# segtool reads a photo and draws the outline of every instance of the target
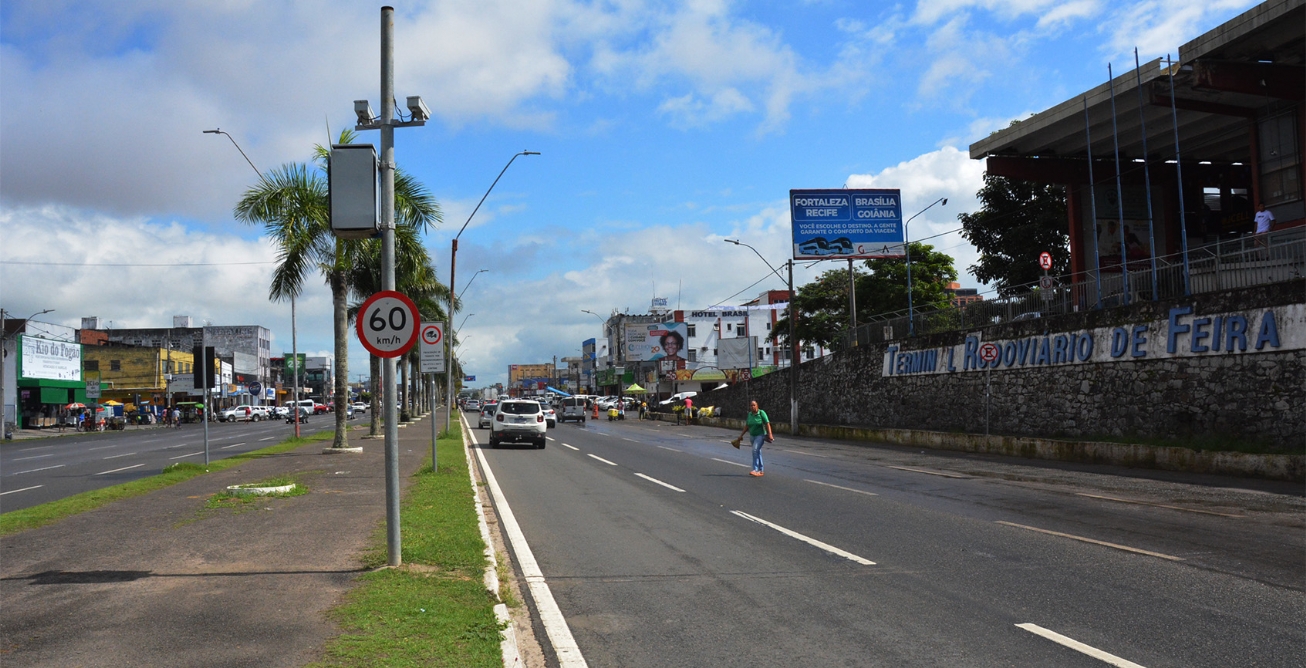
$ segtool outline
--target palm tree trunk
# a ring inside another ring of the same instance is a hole
[[[371,387],[370,418],[369,436],[376,437],[380,435],[380,413],[381,371],[381,359],[369,353],[370,369],[369,383]]]
[[[348,398],[348,371],[347,306],[346,302],[347,290],[344,270],[337,269],[330,272],[330,282],[333,304],[335,366],[333,396],[336,434],[335,432],[332,448],[348,447],[346,402]]]

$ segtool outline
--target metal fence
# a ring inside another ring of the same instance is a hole
[[[986,299],[944,309],[914,312],[910,322],[906,311],[885,314],[842,334],[836,346],[840,349],[906,338],[912,330],[917,335],[989,326],[1004,322],[1027,320],[1097,308],[1111,308],[1142,301],[1178,299],[1185,295],[1183,255],[1157,257],[1154,281],[1151,260],[1129,260],[1127,274],[1123,279],[1119,264],[1103,267],[1100,272],[1089,271],[1053,277],[1052,287],[1044,289],[1036,283],[1018,287],[1014,295]],[[1281,282],[1306,276],[1306,227],[1296,227],[1259,236],[1245,236],[1204,245],[1189,251],[1188,272],[1189,294],[1205,293]]]

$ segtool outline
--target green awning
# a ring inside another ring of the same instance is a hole
[[[69,390],[66,388],[52,387],[40,387],[40,402],[44,404],[65,404],[69,403]]]

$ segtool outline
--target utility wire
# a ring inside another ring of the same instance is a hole
[[[257,265],[275,264],[275,261],[229,262],[197,263],[93,263],[71,262],[46,262],[24,261],[0,260],[0,265],[47,266],[107,267],[185,267],[218,266]]]

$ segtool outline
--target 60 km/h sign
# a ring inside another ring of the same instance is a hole
[[[372,295],[363,304],[356,319],[356,329],[360,342],[370,353],[382,358],[393,358],[402,356],[417,342],[419,331],[418,312],[414,303],[404,295],[395,291],[382,291]]]

